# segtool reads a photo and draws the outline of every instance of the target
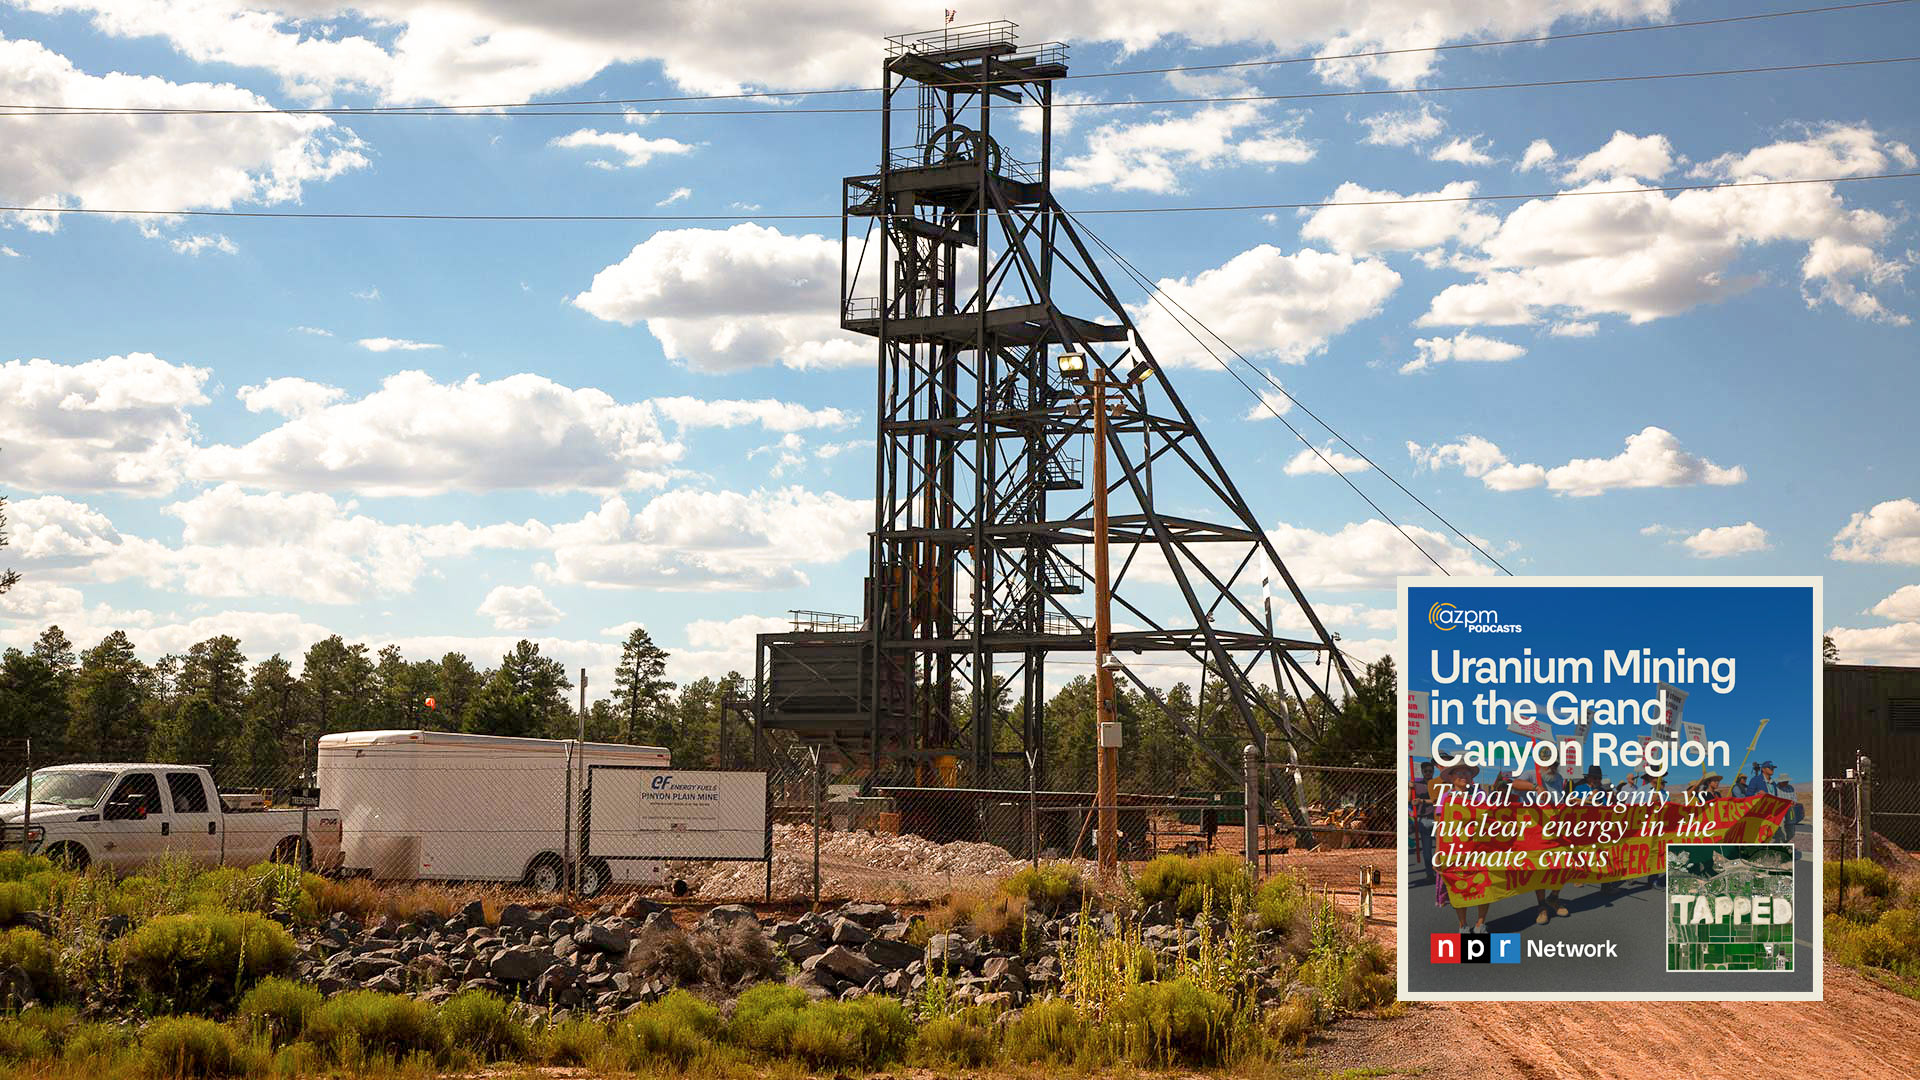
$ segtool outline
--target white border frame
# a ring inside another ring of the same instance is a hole
[[[1396,578],[1397,632],[1394,657],[1400,669],[1395,731],[1397,840],[1395,856],[1399,861],[1397,910],[1397,994],[1409,1001],[1793,1001],[1824,1000],[1824,918],[1813,920],[1811,991],[1688,992],[1670,991],[1623,992],[1619,991],[1562,992],[1546,991],[1411,991],[1407,981],[1413,957],[1409,948],[1408,858],[1411,835],[1404,803],[1413,782],[1408,759],[1401,751],[1407,723],[1407,692],[1412,684],[1408,627],[1408,589],[1412,587],[1527,588],[1536,587],[1803,588],[1812,590],[1811,663],[1812,700],[1811,815],[1811,860],[1816,890],[1824,879],[1824,735],[1823,666],[1821,660],[1823,578],[1815,576],[1558,576],[1508,577],[1404,576]]]

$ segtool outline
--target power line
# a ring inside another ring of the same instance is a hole
[[[1271,67],[1541,43],[1704,27],[1904,5],[1916,0],[1866,0],[1860,2],[1760,13],[1479,41],[1244,61],[1180,65],[1063,75],[1054,82]],[[552,108],[726,100],[777,99],[826,95],[881,93],[881,87],[839,88],[642,97],[408,106],[319,107],[299,109],[270,109],[197,110],[160,107],[102,107],[34,105],[0,105],[0,109],[121,113],[196,113],[360,116],[457,114],[462,111],[539,110]],[[933,84],[938,89],[966,89],[1001,84],[990,80],[957,80]]]
[[[118,208],[0,205],[0,213],[47,214],[120,217],[180,217],[245,219],[495,222],[499,223],[746,222],[789,220],[840,220],[840,213],[818,212],[731,214],[452,213],[337,211],[299,211]],[[1482,202],[1499,202],[1719,190],[1920,178],[1920,170],[1851,176],[1665,185],[1571,191],[1308,202],[1135,207],[1075,210],[1073,216],[1206,213],[1348,208]],[[971,216],[989,216],[991,211],[977,211]]]
[[[1088,229],[1088,234],[1113,257],[1127,268],[1131,276],[1145,288],[1163,297],[1244,364],[1260,375],[1263,380],[1301,409],[1340,443],[1347,446],[1368,465],[1463,540],[1504,573],[1513,576],[1511,571],[1472,537],[1460,529],[1376,462],[1360,448],[1335,429],[1325,420],[1314,412],[1263,369],[1251,361],[1229,342],[1167,292],[1156,285],[1147,284],[1147,279],[1130,261]],[[1289,430],[1294,430],[1281,413],[1268,402],[1265,397],[1250,387],[1236,375],[1236,379],[1254,395],[1259,404],[1288,426]],[[1318,449],[1302,437],[1303,441],[1329,469],[1345,478],[1346,474],[1335,467]],[[1226,364],[1203,343],[1203,347],[1225,368]],[[1296,429],[1296,437],[1301,435]]]
[[[1250,393],[1292,432],[1329,470],[1339,477],[1371,508],[1444,575],[1451,576],[1446,567],[1415,540],[1399,523],[1364,492],[1341,470],[1328,461],[1325,455],[1278,411],[1274,409],[1179,316],[1174,314],[1162,301],[1163,291],[1152,285],[1136,268],[1109,245],[1097,233],[1081,224],[1087,235],[1118,264],[1124,273],[1146,292],[1150,300],[1158,306],[1237,382]],[[1196,325],[1204,325],[1189,313]]]
[[[1501,83],[1463,84],[1433,87],[1364,89],[1268,94],[1052,102],[1051,108],[1118,108],[1166,105],[1293,101],[1550,88],[1715,78],[1760,74],[1776,74],[1920,62],[1920,55],[1682,72],[1670,72]],[[701,116],[790,117],[794,116],[875,114],[887,111],[886,106],[848,106],[770,110],[764,109],[551,109],[511,112],[483,111],[441,112],[368,112],[355,115],[371,117],[650,117]],[[300,115],[284,110],[203,109],[139,109],[0,105],[0,117],[127,115]],[[1008,108],[1042,108],[1037,104],[1020,104]]]

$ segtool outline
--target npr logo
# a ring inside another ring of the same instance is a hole
[[[1507,934],[1436,933],[1430,935],[1430,963],[1439,964],[1474,963],[1517,964],[1521,962],[1523,948],[1521,935],[1517,933]]]

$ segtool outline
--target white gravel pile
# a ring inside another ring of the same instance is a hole
[[[998,845],[973,842],[937,843],[918,836],[879,834],[862,831],[822,831],[820,850],[823,895],[860,897],[939,892],[954,878],[990,878],[1013,872],[1021,862]],[[687,881],[695,896],[704,899],[756,898],[765,894],[766,868],[762,863],[677,863],[676,874]],[[813,836],[810,826],[781,824],[774,827],[773,895],[780,899],[812,894]]]

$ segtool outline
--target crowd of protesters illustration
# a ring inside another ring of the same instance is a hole
[[[1419,866],[1433,882],[1436,906],[1450,905],[1445,880],[1434,871],[1436,802],[1459,798],[1474,790],[1512,794],[1537,791],[1559,796],[1610,793],[1628,801],[1653,800],[1669,789],[1670,781],[1640,772],[1621,782],[1608,781],[1597,764],[1575,778],[1563,777],[1558,765],[1545,765],[1529,777],[1502,770],[1488,783],[1479,783],[1480,767],[1458,763],[1441,769],[1431,760],[1421,762],[1412,784],[1409,805],[1410,825]],[[1763,759],[1726,786],[1724,775],[1710,772],[1684,785],[1684,789],[1708,800],[1773,795],[1794,802],[1796,792],[1789,778],[1777,772],[1775,762]],[[1534,891],[1536,926],[1571,914],[1561,899],[1561,889]],[[1455,908],[1460,932],[1485,933],[1490,903]],[[1788,842],[1805,813],[1797,801],[1774,837],[1775,842]],[[1606,894],[1624,888],[1628,882],[1610,881],[1593,886]],[[1638,883],[1664,887],[1664,872],[1637,879]]]

